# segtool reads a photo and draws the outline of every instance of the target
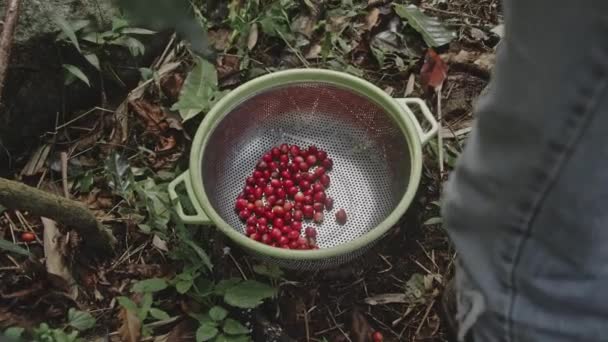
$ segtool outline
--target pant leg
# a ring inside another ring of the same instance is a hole
[[[506,35],[501,46],[490,91],[478,102],[476,123],[462,155],[446,186],[443,201],[443,214],[446,226],[459,254],[457,273],[458,301],[458,318],[461,324],[461,335],[469,332],[477,342],[496,341],[520,342],[527,341],[608,341],[608,2],[600,0],[507,0],[504,5]]]

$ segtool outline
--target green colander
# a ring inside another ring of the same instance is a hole
[[[437,133],[438,125],[425,103],[417,98],[393,99],[372,83],[345,73],[316,69],[296,69],[273,73],[249,81],[222,98],[207,114],[196,133],[191,150],[189,169],[170,183],[169,192],[180,218],[187,224],[214,225],[237,244],[258,257],[291,269],[318,269],[334,267],[360,256],[385,234],[407,210],[419,185],[422,165],[422,145]],[[272,147],[284,143],[302,146],[316,145],[327,152],[334,162],[328,196],[334,197],[334,210],[325,213],[326,220],[317,227],[319,250],[290,250],[268,246],[244,236],[245,228],[234,209],[236,199],[260,157]],[[174,188],[184,182],[190,200],[197,212],[194,216],[185,214]],[[428,130],[423,130],[409,106],[416,106],[430,124]],[[344,208],[348,216],[347,224],[339,226],[333,218],[337,209]]]

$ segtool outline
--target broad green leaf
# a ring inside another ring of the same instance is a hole
[[[221,334],[213,341],[216,342],[247,342],[251,341],[250,337],[246,335],[229,335]]]
[[[88,77],[77,67],[73,65],[69,64],[62,64],[63,68],[67,70],[70,73],[82,81],[90,87],[90,83]]]
[[[200,113],[209,110],[214,103],[223,95],[223,92],[219,92],[217,87],[218,85],[217,72],[213,64],[199,57],[196,65],[186,78],[177,103],[172,106],[171,110],[178,110],[183,120],[186,121],[194,117]]]
[[[86,171],[88,172],[85,172],[83,176],[82,176],[77,184],[78,186],[78,190],[82,193],[89,193],[94,182],[94,178],[92,172]]]
[[[57,25],[62,31],[69,39],[74,46],[79,52],[81,51],[74,29],[65,19],[58,15],[53,15],[53,19]]]
[[[219,296],[224,296],[227,290],[235,286],[241,282],[241,279],[235,278],[231,278],[227,279],[224,279],[217,283],[214,288],[214,293]]]
[[[3,336],[7,338],[12,341],[13,340],[19,340],[24,331],[24,328],[18,327],[9,327],[4,331]]]
[[[212,320],[217,321],[222,321],[228,315],[228,311],[220,306],[213,306],[209,311],[209,315]]]
[[[30,252],[27,250],[9,241],[2,239],[0,239],[0,250],[4,250],[10,252],[26,256],[31,256]]]
[[[433,217],[431,218],[430,218],[423,223],[423,225],[427,226],[428,225],[432,225],[441,224],[442,222],[442,218],[440,217]]]
[[[145,54],[145,47],[142,42],[135,38],[128,36],[123,36],[119,38],[109,42],[110,44],[123,46],[128,48],[131,54],[135,57]]]
[[[254,265],[253,269],[255,273],[267,276],[272,279],[278,279],[282,277],[283,275],[283,271],[277,265],[273,264],[257,264],[259,265]]]
[[[151,292],[146,292],[143,296],[143,297],[141,301],[141,307],[138,309],[137,314],[138,317],[142,322],[147,318],[153,303],[153,296]]]
[[[200,296],[205,297],[214,293],[214,285],[215,285],[211,280],[201,277],[199,277],[199,278],[195,280],[194,285],[195,292]]]
[[[230,318],[226,319],[226,320],[223,325],[223,331],[227,334],[232,335],[236,335],[249,334],[250,331],[243,325],[239,322],[233,319]]]
[[[87,41],[94,44],[99,44],[103,43],[103,35],[102,35],[97,32],[92,32],[82,35],[81,38],[82,40]]]
[[[153,278],[149,279],[143,280],[134,284],[131,291],[140,293],[149,292],[157,292],[166,289],[168,285],[166,280],[161,278]]]
[[[193,284],[193,280],[189,279],[191,280],[179,280],[176,284],[175,286],[178,293],[183,294],[187,292],[191,288]]]
[[[68,324],[79,331],[83,331],[91,328],[95,325],[96,321],[94,317],[88,312],[76,310],[75,308],[70,308],[68,312]]]
[[[119,31],[127,27],[129,23],[128,22],[126,19],[119,17],[115,16],[113,17],[112,18],[112,31]]]
[[[96,54],[87,54],[85,55],[84,56],[86,60],[98,70],[100,70],[100,62]]]
[[[241,308],[254,308],[261,304],[262,300],[274,296],[276,293],[276,289],[265,284],[252,280],[242,281],[241,283],[226,290],[224,297],[225,302],[230,305]]]
[[[188,240],[186,242],[196,253],[201,259],[201,260],[209,270],[213,270],[213,266],[209,257],[205,251],[193,241]]]
[[[217,336],[218,332],[218,330],[215,325],[214,325],[210,323],[204,323],[197,329],[196,336],[196,341],[199,342],[208,341]]]
[[[149,311],[150,315],[156,319],[159,320],[167,320],[171,318],[169,315],[169,314],[162,310],[155,308],[151,308]]]
[[[413,5],[406,6],[399,4],[394,4],[395,10],[398,15],[405,20],[417,31],[421,34],[424,40],[429,46],[434,47],[442,46],[448,43],[456,37],[456,32],[450,30],[436,18],[430,17],[423,13],[417,6]]]
[[[136,313],[138,309],[136,304],[130,299],[128,297],[120,296],[116,298],[119,304],[126,309],[131,312]]]

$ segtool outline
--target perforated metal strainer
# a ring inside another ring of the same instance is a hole
[[[314,69],[297,70],[274,73],[252,80],[233,91],[216,104],[202,122],[194,139],[190,159],[190,169],[173,181],[168,189],[182,221],[194,224],[214,224],[235,242],[258,256],[288,268],[315,269],[337,266],[362,254],[393,226],[409,205],[418,186],[422,163],[421,145],[437,132],[437,124],[424,102],[419,99],[394,99],[369,82],[344,73]],[[317,227],[319,250],[290,250],[271,247],[252,240],[244,235],[245,226],[239,219],[234,209],[235,200],[261,156],[272,147],[283,143],[294,144],[305,147],[315,145],[327,151],[334,163],[328,195],[334,198],[334,209],[326,215],[325,221]],[[181,182],[185,183],[190,199],[197,211],[196,215],[185,215],[174,188]],[[427,132],[423,130],[408,105],[417,105],[431,125]],[[348,216],[347,224],[341,226],[335,223],[334,214],[338,208],[344,208]]]

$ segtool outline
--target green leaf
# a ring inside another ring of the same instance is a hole
[[[151,292],[146,292],[143,297],[141,301],[141,306],[136,313],[137,313],[138,318],[143,322],[147,317],[149,313],[153,303],[153,296]]]
[[[213,306],[209,311],[209,315],[212,320],[217,321],[222,321],[228,315],[228,311],[223,308],[220,306]]]
[[[280,267],[274,264],[257,264],[259,265],[254,265],[253,269],[255,273],[267,276],[272,279],[278,279],[282,277],[283,276],[283,272],[280,268]]]
[[[166,280],[161,278],[153,278],[144,280],[138,282],[133,285],[132,290],[134,292],[142,293],[147,292],[157,292],[166,289],[168,285]]]
[[[3,335],[10,340],[19,340],[24,331],[24,328],[18,327],[9,327],[4,331]]]
[[[92,173],[88,171],[84,173],[84,174],[80,179],[78,183],[78,190],[82,193],[89,193],[94,182],[94,178]]]
[[[150,315],[156,319],[159,320],[166,320],[170,319],[170,318],[169,314],[162,310],[155,308],[151,308],[149,311]]]
[[[428,225],[432,225],[441,224],[442,222],[442,218],[440,217],[433,217],[431,218],[430,218],[423,223],[423,225],[428,226]]]
[[[171,110],[178,110],[184,122],[194,117],[200,113],[209,110],[214,103],[223,95],[223,92],[219,92],[217,87],[218,85],[217,72],[213,64],[201,58],[198,58],[197,64],[194,68],[188,75],[180,94],[178,102],[172,106]]]
[[[53,15],[53,19],[57,25],[62,31],[69,39],[79,52],[81,52],[77,37],[76,38],[75,32],[73,28],[65,19],[58,15]]]
[[[126,309],[131,312],[136,313],[138,309],[136,304],[130,299],[128,297],[120,296],[116,298],[119,304]]]
[[[77,67],[73,65],[69,64],[62,64],[63,68],[67,70],[68,72],[76,77],[82,81],[90,87],[90,83],[88,77]]]
[[[276,293],[276,289],[265,284],[252,280],[242,281],[241,283],[226,290],[224,297],[225,302],[230,305],[241,308],[254,308],[261,304],[262,300],[274,296]]]
[[[154,70],[153,70],[149,68],[139,68],[140,73],[142,77],[142,80],[145,81],[150,79],[153,78],[154,74]]]
[[[404,19],[417,31],[421,34],[424,40],[429,46],[434,47],[442,46],[448,43],[456,37],[456,32],[449,30],[436,18],[430,17],[421,12],[417,6],[413,5],[406,6],[398,4],[394,4],[395,10],[398,15]]]
[[[10,252],[26,256],[31,256],[30,252],[27,250],[9,241],[2,239],[0,239],[0,250],[4,250]]]
[[[132,56],[136,57],[145,53],[145,47],[142,42],[135,38],[127,36],[123,36],[111,41],[110,44],[122,46],[127,47],[132,55]]]
[[[227,335],[221,334],[213,341],[216,342],[247,342],[251,341],[250,337],[246,335]]]
[[[213,266],[209,257],[205,251],[193,241],[187,240],[189,241],[185,241],[196,253],[201,259],[201,260],[206,267],[210,270],[212,270]]]
[[[230,278],[228,279],[224,279],[217,283],[214,288],[214,293],[219,296],[224,296],[226,292],[228,289],[233,287],[240,283],[241,283],[241,279],[235,278]]]
[[[100,70],[100,62],[98,57],[94,54],[88,54],[84,55],[85,59],[98,70]]]
[[[196,341],[199,342],[208,341],[215,337],[218,333],[218,329],[212,324],[208,323],[204,323],[197,329],[196,336]]]
[[[226,320],[223,325],[223,330],[226,334],[233,335],[237,335],[248,334],[250,333],[249,329],[248,329],[239,322],[233,319],[230,318],[226,319]]]
[[[96,321],[94,317],[88,312],[76,310],[75,308],[70,308],[68,312],[68,324],[79,331],[83,331],[91,328],[95,325]]]
[[[176,284],[175,286],[178,293],[183,294],[187,292],[191,288],[193,284],[193,280],[191,279],[189,280],[179,280]]]

